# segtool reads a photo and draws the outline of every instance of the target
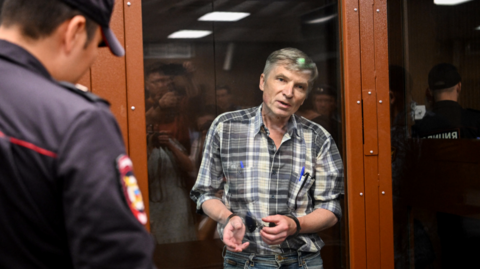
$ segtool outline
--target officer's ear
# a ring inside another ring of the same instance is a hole
[[[460,81],[457,85],[456,90],[459,95],[461,91],[461,83]]]
[[[63,43],[65,51],[68,54],[78,46],[80,46],[83,48],[87,39],[86,26],[86,17],[78,15],[66,21],[66,28],[63,34]]]

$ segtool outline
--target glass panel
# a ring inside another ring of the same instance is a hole
[[[394,199],[395,268],[474,268],[480,248],[480,188],[479,182],[480,120],[480,24],[478,13],[480,9],[480,1],[445,1],[450,5],[442,5],[433,0],[390,0],[388,4],[392,151],[392,172]]]
[[[187,195],[195,181],[200,164],[206,132],[215,117],[225,112],[257,106],[262,103],[262,93],[258,85],[268,55],[275,50],[287,47],[295,47],[307,53],[317,65],[320,75],[310,95],[297,113],[318,123],[331,133],[343,156],[342,106],[340,76],[339,38],[337,1],[298,0],[280,1],[253,1],[237,0],[203,1],[186,0],[180,1],[156,0],[143,0],[142,4],[143,12],[143,22],[148,160],[151,229],[157,243],[155,259],[159,268],[223,268],[222,250],[223,246],[216,230],[216,223],[207,217],[195,214],[195,205]],[[344,217],[333,227],[319,233],[326,245],[320,250],[326,268],[346,268],[345,215],[343,195],[340,199]],[[246,12],[250,15],[237,21],[198,21],[200,17],[212,11]],[[206,35],[198,38],[168,38],[171,34],[181,30],[197,30],[186,34]]]

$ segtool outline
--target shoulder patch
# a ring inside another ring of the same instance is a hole
[[[107,104],[110,105],[110,103],[104,99],[90,92],[81,90],[79,89],[74,85],[70,83],[62,81],[63,82],[58,82],[59,85],[64,88],[68,90],[81,96],[87,100],[91,102],[102,102]]]
[[[138,186],[137,181],[133,173],[133,164],[129,157],[123,154],[116,159],[117,167],[119,173],[120,179],[119,177],[121,187],[127,204],[130,208],[133,214],[141,224],[145,225],[147,222],[147,218],[143,201],[142,195]]]
[[[445,130],[439,130],[435,132],[433,132],[423,136],[421,136],[421,138],[428,139],[460,139],[460,130],[456,128],[455,129]]]

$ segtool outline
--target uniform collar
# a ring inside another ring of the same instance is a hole
[[[436,101],[433,106],[435,111],[435,109],[454,108],[462,108],[460,104],[457,102],[450,100],[445,100],[441,101]]]
[[[257,108],[257,111],[254,118],[254,128],[255,134],[259,133],[260,131],[264,130],[267,135],[269,135],[269,131],[267,127],[264,124],[262,116],[262,112],[263,104]],[[300,132],[299,134],[300,130],[298,128],[296,116],[297,115],[293,114],[287,123],[287,132],[291,137],[295,133],[299,137],[301,137]]]
[[[41,76],[53,81],[53,79],[50,74],[41,62],[25,49],[13,43],[0,39],[0,57],[10,62],[21,66]]]

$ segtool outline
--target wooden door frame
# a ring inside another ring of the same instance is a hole
[[[393,220],[391,172],[390,119],[388,65],[387,8],[386,0],[341,0],[343,68],[346,144],[346,189],[348,209],[349,243],[349,256],[350,268],[394,268],[393,233]]]
[[[146,132],[145,109],[144,67],[143,56],[142,12],[142,4],[141,0],[123,0],[125,28],[124,30],[125,38],[125,50],[126,72],[127,93],[128,137],[130,142],[127,146],[131,160],[134,164],[135,172],[145,205],[145,210],[148,217],[146,228],[150,231],[149,191],[148,184],[147,149]]]

